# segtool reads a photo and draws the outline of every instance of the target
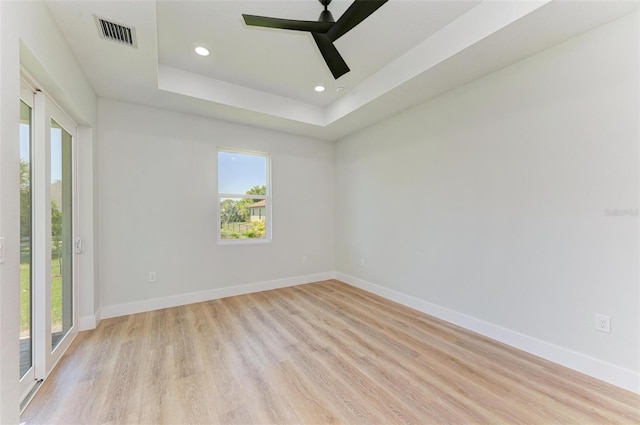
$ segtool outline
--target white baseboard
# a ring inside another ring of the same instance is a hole
[[[320,273],[241,285],[213,289],[209,290],[175,295],[166,297],[149,299],[133,302],[114,305],[104,306],[100,309],[100,318],[104,319],[184,305],[217,299],[292,286],[336,278],[334,272]],[[87,319],[87,324],[91,322]]]
[[[335,278],[346,283],[446,321],[537,356],[633,392],[640,394],[640,374],[635,372],[550,343],[423,300],[352,276],[337,272],[326,272],[314,274],[214,289],[103,307],[93,316],[84,316],[79,318],[79,331],[94,329],[102,318],[109,318],[223,298],[326,280]]]
[[[544,341],[440,306],[400,292],[380,286],[358,278],[338,272],[336,272],[335,278],[348,284],[383,297],[435,317],[524,351],[606,382],[633,392],[640,394],[640,374],[635,372],[565,348]]]
[[[85,316],[79,317],[78,322],[78,330],[81,331],[95,329],[98,323],[97,318],[96,320],[96,315],[92,315],[94,316]]]
[[[78,322],[78,330],[81,331],[91,330],[96,328],[100,322],[101,318],[101,311],[99,308],[95,315],[83,316],[79,317]]]

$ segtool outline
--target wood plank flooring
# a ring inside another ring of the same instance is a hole
[[[105,320],[94,330],[80,333],[63,359],[23,414],[24,424],[364,424],[640,424],[640,396],[511,348],[345,284],[333,280]]]

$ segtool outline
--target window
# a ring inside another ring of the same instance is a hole
[[[271,242],[271,213],[270,160],[270,154],[222,148],[218,148],[218,210],[219,216],[218,239],[221,244]]]

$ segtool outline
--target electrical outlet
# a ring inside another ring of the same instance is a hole
[[[305,256],[304,255],[301,259],[302,264],[307,264],[307,257]]]
[[[602,332],[609,333],[611,332],[611,317],[606,315],[596,314],[595,317],[595,329]]]
[[[156,282],[156,272],[149,272],[148,277],[148,281],[151,282]]]
[[[360,262],[361,267],[364,267],[365,265],[365,261],[363,257],[362,259],[361,257]]]

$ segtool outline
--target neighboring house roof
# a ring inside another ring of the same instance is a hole
[[[261,208],[266,206],[266,202],[264,199],[253,204],[247,206],[247,208],[251,208],[249,209],[256,208]]]

